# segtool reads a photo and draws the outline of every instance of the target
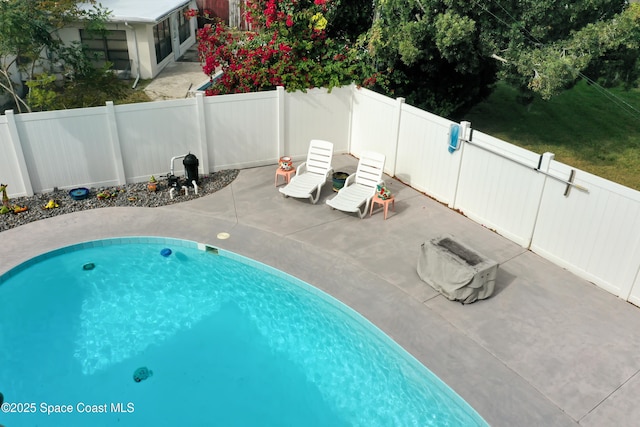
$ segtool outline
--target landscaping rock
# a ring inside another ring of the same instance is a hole
[[[38,220],[64,214],[98,208],[120,206],[143,207],[155,207],[188,201],[216,192],[231,183],[239,175],[237,169],[219,171],[201,178],[199,182],[198,195],[194,194],[193,189],[189,188],[188,196],[176,191],[174,199],[170,199],[168,183],[166,179],[158,179],[158,190],[154,192],[148,191],[146,182],[113,187],[91,188],[89,197],[82,200],[74,200],[69,194],[69,190],[56,190],[52,192],[37,194],[31,197],[16,197],[10,199],[10,205],[27,206],[28,210],[17,214],[11,213],[0,215],[0,232]],[[43,209],[50,200],[54,200],[58,207],[51,209]],[[108,193],[110,197],[98,200],[97,193]]]

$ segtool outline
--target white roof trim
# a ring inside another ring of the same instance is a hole
[[[109,18],[109,22],[126,22],[133,23],[137,22],[148,23],[157,23],[172,12],[183,7],[191,2],[191,0],[99,0],[103,7],[111,12]],[[85,3],[80,6],[86,9],[91,9],[90,5]]]

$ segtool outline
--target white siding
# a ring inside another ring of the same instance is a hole
[[[298,92],[285,94],[285,154],[302,159],[306,158],[310,140],[315,139],[327,140],[334,143],[334,153],[347,153],[349,149],[348,140],[350,121],[351,95],[351,86],[341,88],[335,88],[329,93],[324,89],[312,89],[305,93]]]
[[[532,250],[579,275],[596,283],[610,292],[627,300],[630,293],[637,301],[640,296],[640,289],[630,292],[640,266],[640,192],[625,187],[581,171],[577,171],[574,182],[588,189],[588,193],[573,188],[567,197],[563,196],[567,185],[548,178],[536,225],[536,231],[531,246]],[[550,173],[568,179],[571,167],[558,162],[552,162]]]
[[[206,126],[209,145],[208,149],[213,161],[209,163],[212,169],[237,168],[244,168],[278,162],[278,146],[277,111],[278,99],[275,91],[257,93],[225,95],[205,98]]]
[[[113,156],[106,119],[106,107],[97,107],[78,110],[57,111],[16,115],[16,122],[24,155],[34,192],[50,192],[54,187],[69,188],[76,186],[91,186],[112,185],[118,183],[112,160]]]
[[[544,176],[533,169],[537,167],[540,155],[507,143],[479,132],[473,131],[473,144],[465,144],[454,208],[478,222],[525,247],[528,247],[535,223],[536,214],[544,182]]]
[[[400,180],[417,189],[444,203],[452,202],[455,189],[460,152],[448,153],[448,137],[451,121],[408,105],[403,105],[398,142],[396,170],[395,174]]]
[[[171,167],[170,162],[171,158],[191,152],[201,159],[198,131],[197,117],[195,113],[195,98],[181,100],[116,106],[118,133],[126,177],[128,182],[146,181],[150,175],[160,176],[167,175]],[[176,172],[184,170],[181,161],[175,161]]]
[[[384,154],[386,158],[385,167],[385,173],[393,174],[395,168],[396,144],[398,132],[397,123],[399,108],[399,102],[366,89],[358,89],[353,91],[353,105],[351,139],[350,152],[359,158],[363,151],[372,151]]]
[[[27,195],[25,186],[20,176],[20,168],[12,142],[9,130],[9,125],[6,116],[0,116],[0,152],[3,155],[0,155],[0,184],[7,184],[7,193],[16,196],[23,196]]]

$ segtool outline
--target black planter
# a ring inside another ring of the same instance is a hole
[[[344,187],[345,182],[349,175],[348,173],[342,172],[336,172],[332,174],[333,187],[333,191],[338,191],[342,188]]]

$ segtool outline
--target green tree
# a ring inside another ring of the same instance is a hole
[[[36,72],[48,73],[52,61],[58,61],[63,65],[69,67],[72,61],[65,61],[71,51],[63,46],[56,32],[69,23],[83,21],[89,31],[101,31],[109,13],[93,0],[82,1],[74,0],[1,0],[0,5],[0,90],[11,95],[19,112],[32,111],[28,101],[20,97],[19,86],[15,82],[18,72],[20,79],[28,81],[33,80]],[[46,104],[50,103],[52,95],[44,92],[51,84],[50,77],[44,76],[33,85],[39,88],[36,98]],[[91,4],[91,8],[83,8],[83,3]]]
[[[358,38],[367,33],[373,23],[374,13],[374,4],[373,0],[334,0],[334,6],[328,16],[327,37],[332,39],[343,40],[353,43],[357,42]]]
[[[591,0],[579,2],[550,2],[546,0],[502,0],[498,1],[474,0],[377,0],[376,7],[377,18],[369,34],[369,49],[377,68],[389,75],[389,94],[406,97],[408,102],[445,116],[452,116],[462,113],[489,94],[497,78],[506,79],[521,89],[524,95],[536,92],[547,99],[572,84],[590,64],[610,54],[636,49],[639,38],[638,4],[628,6],[626,0]],[[618,65],[629,66],[630,61],[623,62]]]
[[[635,3],[624,9],[619,13],[606,15],[601,19],[589,22],[565,35],[561,39],[553,40],[511,54],[511,60],[505,64],[504,73],[511,82],[522,89],[526,88],[540,94],[544,99],[548,99],[574,84],[578,78],[583,77],[593,80],[601,77],[625,75],[619,79],[625,85],[630,87],[637,78],[637,70],[638,50],[640,46],[640,4]],[[614,61],[620,55],[626,56],[626,60]],[[593,79],[587,77],[583,72],[589,72]],[[598,69],[606,64],[606,69]]]

